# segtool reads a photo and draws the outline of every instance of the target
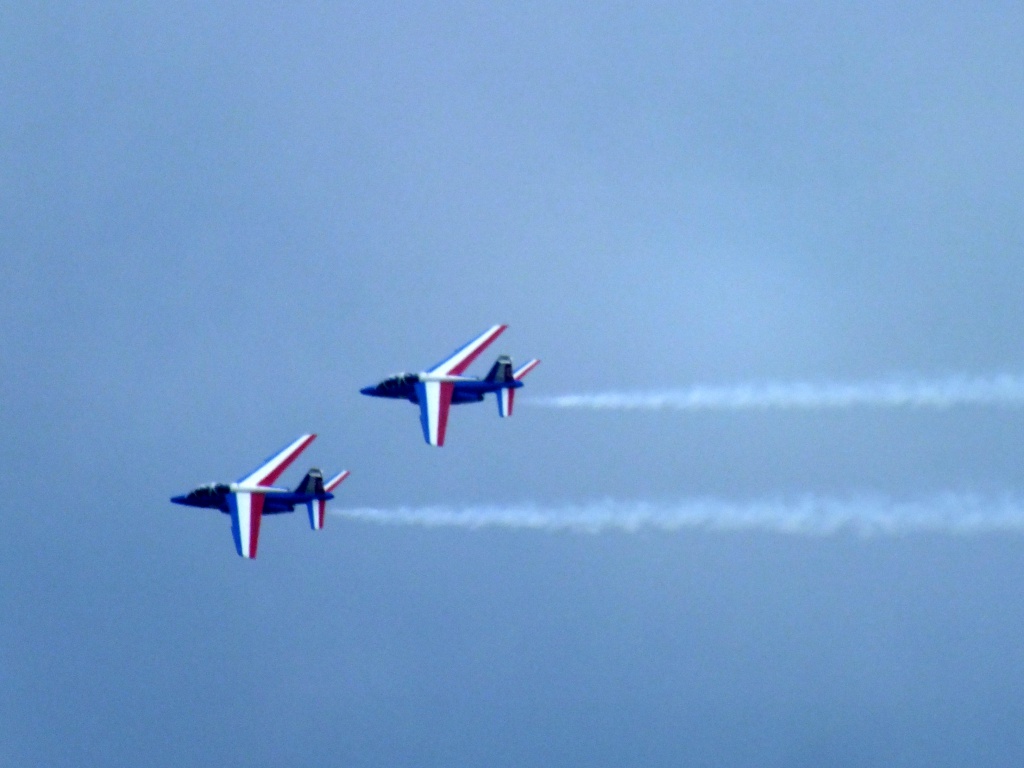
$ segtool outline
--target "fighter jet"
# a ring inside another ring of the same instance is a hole
[[[187,506],[216,509],[231,515],[233,536],[238,555],[248,559],[255,559],[262,515],[294,512],[296,505],[306,505],[312,530],[323,529],[326,502],[334,497],[332,491],[349,475],[349,471],[343,471],[325,483],[320,469],[312,468],[294,490],[273,486],[274,482],[315,438],[315,433],[302,436],[269,458],[259,467],[233,483],[210,483],[199,487],[187,494],[170,498],[173,503]]]
[[[541,362],[535,358],[513,371],[511,358],[505,355],[499,357],[485,378],[481,379],[462,375],[472,362],[506,329],[507,325],[498,325],[491,328],[428,370],[418,373],[402,373],[394,375],[376,385],[363,388],[359,391],[367,396],[407,400],[420,406],[422,427],[425,440],[429,445],[444,446],[450,404],[481,402],[488,393],[496,393],[499,415],[504,418],[512,415],[515,390],[523,386],[522,379]]]

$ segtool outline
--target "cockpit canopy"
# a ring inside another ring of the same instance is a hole
[[[220,483],[209,483],[198,487],[188,494],[187,498],[195,500],[210,498],[223,495],[229,492],[230,488],[228,485]]]
[[[389,377],[380,383],[378,387],[385,390],[391,390],[400,388],[418,383],[419,380],[417,374],[404,373],[400,373]]]

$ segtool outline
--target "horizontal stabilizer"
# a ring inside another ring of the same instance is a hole
[[[518,381],[522,380],[530,372],[540,363],[540,359],[532,359],[516,370],[513,374],[513,378]]]
[[[324,487],[327,492],[331,492],[336,488],[350,475],[350,471],[346,470],[340,473],[325,483]]]
[[[505,418],[512,416],[514,401],[514,396],[515,390],[510,388],[503,388],[497,392],[499,416]]]
[[[311,527],[314,530],[322,530],[324,526],[326,504],[326,500],[322,499],[310,499],[306,504],[308,514]]]

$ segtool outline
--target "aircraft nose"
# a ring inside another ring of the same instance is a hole
[[[177,504],[185,504],[186,496],[182,495],[171,497],[170,502]]]
[[[366,395],[374,395],[376,392],[376,386],[368,386],[360,389],[360,393]]]

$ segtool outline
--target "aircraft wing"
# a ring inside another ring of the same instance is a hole
[[[443,446],[448,418],[454,387],[453,382],[439,381],[420,382],[415,385],[421,413],[421,422],[425,439],[428,444],[435,446]]]
[[[449,357],[425,372],[437,376],[460,376],[478,356],[502,333],[506,330],[507,325],[495,325],[476,338],[456,351]]]
[[[250,559],[255,558],[257,549],[260,527],[265,495],[244,492],[227,494],[232,523],[232,532],[237,552],[240,556]]]
[[[232,532],[238,554],[243,557],[251,559],[256,557],[260,525],[265,499],[265,493],[239,490],[228,494],[228,503],[232,521]],[[315,433],[302,436],[270,457],[257,469],[239,479],[237,486],[242,488],[269,487],[315,438]]]
[[[316,434],[307,434],[300,437],[281,450],[266,459],[264,463],[256,469],[238,480],[237,484],[244,487],[261,486],[271,486],[277,479],[310,443],[316,438]]]

